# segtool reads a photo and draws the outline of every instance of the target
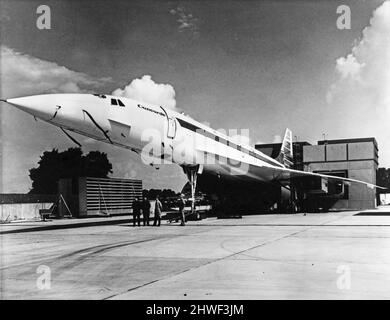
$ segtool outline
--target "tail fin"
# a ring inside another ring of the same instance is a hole
[[[287,168],[292,168],[293,166],[293,149],[292,132],[290,129],[286,128],[286,129],[282,143],[280,152],[277,158],[275,158]]]

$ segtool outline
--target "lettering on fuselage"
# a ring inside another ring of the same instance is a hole
[[[137,104],[138,107],[143,109],[154,113],[162,116],[165,117],[164,113],[160,112],[157,111],[144,106],[140,104]]]

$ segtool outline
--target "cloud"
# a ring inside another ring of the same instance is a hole
[[[336,98],[347,99],[351,95],[357,95],[363,98],[362,100],[370,107],[383,111],[389,112],[390,104],[390,1],[386,1],[374,11],[370,21],[370,25],[363,30],[361,40],[356,43],[349,54],[345,57],[341,57],[337,59],[335,69],[338,79],[329,89],[327,95],[327,102],[332,103]]]
[[[282,141],[282,137],[279,135],[274,135],[273,142],[271,143],[281,143]]]
[[[137,167],[138,167],[138,163],[132,161],[128,161],[128,159],[122,162],[120,161],[116,161],[113,166],[114,176],[118,176],[122,178],[129,179],[133,179],[142,178],[142,176],[143,172],[140,172]]]
[[[390,133],[388,126],[390,115],[390,1],[387,0],[374,10],[368,26],[362,31],[362,35],[345,57],[340,57],[336,60],[335,67],[336,80],[330,87],[326,95],[326,100],[332,113],[337,114],[337,120],[344,124],[343,129],[345,135],[352,134],[362,136],[375,136],[379,144],[380,164],[390,166]]]
[[[2,93],[7,95],[7,97],[18,95],[24,95],[46,93],[54,93],[65,92],[69,93],[82,92],[88,92],[92,89],[100,86],[110,81],[110,78],[106,78],[96,79],[91,77],[84,73],[73,71],[63,66],[25,54],[18,52],[11,48],[1,45],[0,50],[0,57]]]
[[[195,35],[199,34],[199,29],[197,23],[198,19],[194,17],[191,13],[187,13],[185,9],[183,7],[179,6],[175,9],[172,9],[168,12],[172,15],[178,18],[177,19],[176,21],[180,24],[178,28],[179,32],[182,32],[188,30],[192,32]]]
[[[232,141],[238,144],[242,144],[249,145],[253,144],[251,142],[250,133],[249,129],[242,129],[238,132],[240,133],[235,134],[233,133],[237,130],[233,130],[230,132],[228,132],[228,136],[230,137]]]
[[[112,95],[125,97],[161,106],[172,109],[176,108],[175,90],[172,85],[168,84],[160,84],[153,81],[150,75],[145,75],[140,78],[135,79],[130,82],[124,89],[119,88],[113,91]]]
[[[350,78],[357,81],[360,80],[360,74],[362,69],[365,65],[365,63],[359,63],[356,58],[353,54],[349,54],[346,58],[342,57],[338,58],[336,62],[336,69],[337,71],[340,75],[343,80]]]
[[[55,128],[39,121],[35,121],[31,116],[6,104],[1,103],[0,114],[0,123],[1,139],[0,143],[2,167],[7,169],[2,171],[2,179],[0,187],[0,192],[14,192],[19,193],[28,191],[31,182],[28,176],[28,169],[34,167],[42,152],[54,148],[62,148],[73,146],[66,137]],[[73,71],[61,65],[18,52],[12,48],[2,45],[0,49],[0,78],[2,98],[8,98],[36,94],[62,92],[86,92],[109,82],[110,78],[96,79],[84,73]]]

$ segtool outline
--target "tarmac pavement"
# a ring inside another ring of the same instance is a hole
[[[0,250],[1,299],[268,299],[390,299],[390,207],[371,211],[304,214],[280,214],[245,216],[241,219],[222,219],[210,218],[199,221],[191,221],[184,227],[162,221],[161,227],[133,227],[127,217],[102,218],[9,224],[0,226]]]

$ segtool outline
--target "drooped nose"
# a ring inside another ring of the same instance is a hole
[[[52,118],[56,111],[58,107],[50,101],[52,99],[48,99],[48,95],[36,95],[34,96],[29,96],[16,98],[6,99],[5,101],[19,109],[44,120],[48,120]]]

